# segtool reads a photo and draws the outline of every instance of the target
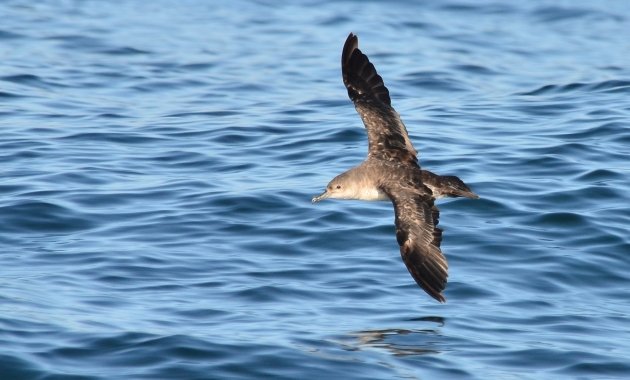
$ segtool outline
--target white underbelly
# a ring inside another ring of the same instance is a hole
[[[360,193],[358,199],[368,201],[387,201],[391,199],[383,192],[378,189],[379,188],[373,187],[375,188],[363,188]]]

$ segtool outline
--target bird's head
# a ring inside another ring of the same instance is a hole
[[[328,183],[325,191],[321,194],[312,198],[312,202],[315,203],[328,198],[339,199],[356,199],[358,194],[357,183],[352,173],[350,171],[340,174]]]

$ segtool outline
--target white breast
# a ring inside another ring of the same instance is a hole
[[[365,188],[365,187],[360,190],[357,199],[368,201],[386,201],[390,199],[386,194],[375,187],[371,187]]]

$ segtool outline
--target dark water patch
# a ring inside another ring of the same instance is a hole
[[[96,115],[95,114],[95,119],[125,119],[133,117],[131,116],[119,113],[115,113],[105,112],[107,113],[103,113]]]
[[[497,197],[481,196],[481,198],[467,204],[458,205],[458,212],[470,212],[478,216],[487,221],[489,217],[497,217],[512,215],[516,212],[505,199],[501,199]],[[442,208],[447,209],[443,204]]]
[[[591,169],[575,177],[575,180],[580,182],[587,183],[599,183],[613,181],[618,181],[622,180],[626,178],[626,176],[620,172],[607,169]]]
[[[129,89],[140,92],[145,93],[154,93],[158,91],[166,92],[167,91],[181,90],[181,89],[193,87],[203,87],[206,85],[204,82],[197,80],[180,80],[176,81],[166,80],[151,80],[147,81],[145,80],[142,84],[138,84],[130,86]]]
[[[622,283],[628,280],[627,275],[616,272],[616,268],[600,264],[596,260],[592,260],[590,256],[596,257],[600,255],[604,256],[604,253],[594,252],[586,255],[557,258],[554,262],[556,268],[545,272],[543,275],[548,278],[553,278],[556,283],[566,286],[580,287],[582,289],[591,287],[596,289],[611,283]],[[568,268],[562,271],[558,271],[558,267]]]
[[[536,155],[546,158],[556,158],[559,165],[568,166],[575,162],[575,157],[584,157],[597,156],[599,152],[597,148],[586,142],[567,142],[563,141],[555,145],[551,145],[537,148],[526,149]]]
[[[315,110],[308,108],[295,108],[291,109],[282,111],[283,114],[288,115],[298,115],[311,114],[316,112]]]
[[[527,309],[531,308],[548,309],[554,306],[550,302],[542,300],[522,300],[518,299],[520,300],[510,301],[504,303],[505,306],[512,307],[519,309]]]
[[[586,113],[589,116],[598,117],[602,117],[603,122],[604,121],[608,121],[607,117],[611,117],[610,121],[613,118],[621,118],[623,114],[619,111],[614,109],[608,108],[602,108],[600,109],[595,109]]]
[[[536,177],[549,178],[559,178],[558,171],[562,170],[563,176],[569,176],[577,174],[580,169],[571,164],[569,159],[560,155],[552,153],[545,153],[541,154],[537,152],[533,152],[527,155],[527,158],[522,158],[522,162],[518,163],[523,166],[521,170],[529,176],[536,178]],[[506,163],[505,165],[509,167],[515,165],[512,163]],[[531,149],[534,151],[538,151],[540,149]],[[544,150],[549,151],[546,147]]]
[[[588,221],[585,216],[578,214],[570,212],[554,212],[541,215],[534,218],[534,225],[549,228],[555,227],[563,229],[575,227],[588,225]]]
[[[469,64],[458,64],[460,65],[455,65],[454,64],[453,69],[477,75],[497,75],[498,73],[486,67],[477,65]]]
[[[303,106],[308,108],[325,109],[336,107],[348,107],[348,101],[344,99],[344,100],[320,99],[314,99],[299,103]]]
[[[246,301],[252,301],[265,303],[284,302],[288,302],[300,300],[317,299],[319,298],[318,293],[310,290],[295,288],[297,287],[266,285],[254,287],[233,292],[232,296],[244,299]]]
[[[211,69],[217,66],[217,64],[213,62],[199,62],[197,63],[192,63],[180,65],[179,68],[185,71],[205,71],[209,69]]]
[[[459,82],[454,79],[449,78],[450,74],[446,72],[424,71],[418,71],[406,75],[405,78],[406,83],[410,86],[417,87],[424,89],[440,91],[450,91],[457,92],[466,90],[466,88]]]
[[[195,319],[197,318],[210,319],[214,319],[218,317],[228,317],[232,314],[223,310],[213,309],[209,309],[203,308],[205,309],[197,309],[176,311],[178,316],[186,318],[191,318]]]
[[[80,168],[75,171],[71,171],[65,172],[48,174],[40,177],[41,180],[53,184],[63,184],[68,188],[75,185],[105,185],[109,183],[109,179],[104,178],[97,173],[91,170],[84,170]],[[23,197],[36,197],[42,194],[39,192],[25,192],[20,195]]]
[[[206,165],[209,159],[206,155],[199,153],[195,152],[183,151],[169,151],[157,156],[150,159],[161,163],[176,167],[193,167],[201,165]]]
[[[73,46],[74,48],[81,47],[89,47],[91,48],[101,46],[104,44],[103,40],[93,37],[87,35],[67,34],[61,34],[57,35],[49,35],[44,38],[48,40],[59,41],[64,41],[70,43],[68,46]]]
[[[567,366],[561,370],[557,372],[574,376],[592,376],[596,377],[607,376],[626,376],[630,371],[630,366],[621,356],[615,361],[604,358],[584,360],[580,360],[580,363]]]
[[[85,230],[93,228],[97,225],[94,219],[77,211],[48,202],[36,201],[28,201],[0,207],[0,223],[5,231],[18,232],[43,233],[64,233]]]
[[[605,20],[611,20],[619,22],[624,20],[623,16],[603,11],[596,10],[590,7],[588,8],[577,6],[570,7],[562,6],[545,6],[534,9],[530,14],[538,21],[547,23],[564,22],[572,21],[574,19]]]
[[[11,92],[1,91],[0,92],[0,99],[7,100],[17,99],[24,98],[27,96]]]
[[[274,210],[279,216],[284,203],[284,198],[273,194],[252,193],[248,195],[242,195],[220,194],[211,198],[206,206],[212,209],[222,209],[226,214],[235,215],[247,215],[247,220],[252,221],[257,216],[263,217],[273,215]]]
[[[492,299],[497,297],[499,293],[488,288],[484,285],[466,284],[460,283],[462,282],[451,281],[449,285],[449,297],[454,303],[458,300]]]
[[[245,131],[236,129],[234,131],[227,133],[223,133],[219,136],[215,137],[213,140],[216,142],[221,144],[234,145],[250,143],[254,142],[258,140],[258,136],[250,133],[246,133]]]
[[[217,165],[213,165],[216,170],[223,173],[241,173],[248,170],[248,169],[252,169],[259,166],[258,164],[252,163],[243,163],[241,164],[233,164]]]
[[[293,280],[301,280],[310,281],[316,279],[318,276],[318,274],[309,269],[296,269],[275,270],[260,272],[262,271],[253,271],[245,273],[244,274],[250,277],[260,279],[267,279],[272,280],[276,279]]]
[[[17,39],[28,38],[25,35],[9,31],[4,30],[0,30],[0,40],[12,40]]]
[[[630,81],[624,80],[607,80],[605,81],[591,84],[589,87],[596,91],[611,92],[617,93],[620,92],[626,93],[630,92]]]
[[[319,24],[325,26],[337,26],[342,25],[347,23],[352,20],[348,17],[344,15],[337,15],[335,16],[329,17],[322,20]]]
[[[98,71],[94,72],[92,75],[104,81],[108,82],[113,79],[117,79],[121,80],[114,83],[125,83],[135,81],[143,81],[147,79],[147,77],[143,75],[138,75],[131,72],[115,71],[111,71],[111,68],[106,67],[108,66],[102,67],[96,65]],[[101,82],[102,85],[105,84]]]
[[[519,93],[518,95],[531,96],[536,96],[546,94],[550,94],[565,93],[584,88],[588,85],[584,83],[572,83],[564,85],[545,85],[535,90],[523,93]]]
[[[582,248],[584,251],[597,252],[596,256],[604,261],[609,257],[617,258],[617,252],[623,252],[623,247],[629,245],[621,237],[614,234],[609,231],[609,226],[605,225],[602,225],[597,228],[593,228],[588,234],[584,234],[578,237],[574,237],[571,241],[573,246]],[[621,259],[620,255],[618,258]]]
[[[71,134],[58,138],[61,140],[89,142],[105,142],[120,143],[132,145],[137,145],[153,143],[157,143],[164,140],[164,138],[156,136],[152,136],[145,133],[133,132],[82,132]]]
[[[0,354],[0,375],[8,379],[31,379],[40,378],[48,372],[32,361],[20,358],[14,355],[4,354]]]
[[[439,9],[450,12],[466,14],[464,17],[472,17],[475,13],[482,14],[508,14],[514,12],[515,8],[505,4],[477,4],[479,5],[466,4],[462,2],[458,3],[454,2],[445,4],[439,6]]]
[[[363,129],[357,128],[343,128],[345,129],[331,131],[325,134],[322,141],[334,141],[343,143],[346,142],[357,142],[362,141],[365,137],[365,133]]]
[[[526,368],[530,367],[532,363],[536,363],[536,367],[541,370],[543,369],[556,370],[576,361],[576,360],[583,361],[592,358],[597,355],[592,355],[584,351],[578,351],[564,352],[564,350],[549,348],[544,349],[540,348],[532,348],[520,350],[516,352],[511,352],[509,356],[501,356],[492,360],[493,364],[517,368]]]
[[[195,129],[194,126],[198,122],[192,122],[189,124],[193,124],[193,128],[189,129],[185,127],[173,126],[158,126],[152,127],[152,131],[157,134],[163,135],[173,139],[174,140],[179,140],[189,138],[200,140],[205,140],[206,136],[212,135],[214,132],[202,129]]]
[[[173,192],[167,189],[159,188],[143,188],[133,191],[89,191],[83,192],[77,191],[72,197],[73,202],[86,207],[95,206],[93,207],[120,206],[128,205],[145,200],[149,200],[157,202],[163,202],[168,200],[175,196]],[[133,210],[133,212],[128,213],[124,213],[120,216],[129,215],[127,216],[137,215],[138,210]],[[111,217],[116,214],[112,214]]]
[[[29,188],[29,186],[23,185],[0,185],[0,194],[2,194],[8,197],[9,196],[18,194],[23,193]]]
[[[621,92],[626,92],[630,91],[630,81],[620,80],[606,80],[606,81],[590,83],[571,83],[563,85],[556,85],[552,84],[543,86],[537,89],[527,92],[517,94],[519,95],[530,96],[534,96],[552,94],[564,94],[574,92],[595,92],[595,91],[616,93]]]
[[[523,202],[523,204],[530,205],[534,208],[540,207],[551,204],[564,208],[578,210],[583,209],[588,206],[597,208],[597,207],[607,203],[608,199],[614,199],[619,196],[618,190],[605,186],[596,186],[592,185],[571,189],[562,188],[558,183],[550,188],[546,188],[538,194],[536,198],[530,201]],[[549,206],[547,210],[551,209]]]
[[[528,115],[542,117],[547,117],[558,116],[566,113],[573,110],[577,107],[573,102],[563,101],[557,101],[555,102],[531,102],[524,104],[519,104],[513,108],[518,111]]]
[[[630,130],[628,130],[628,126],[622,122],[608,122],[604,123],[598,123],[586,128],[582,128],[568,132],[557,133],[549,136],[555,137],[564,141],[585,141],[581,144],[579,146],[591,149],[593,145],[596,145],[597,141],[603,139],[616,141],[630,135]],[[571,144],[566,144],[569,147],[576,145]],[[599,139],[595,141],[590,139]]]
[[[44,380],[63,380],[67,379],[72,380],[96,380],[100,378],[101,377],[90,375],[76,375],[64,373],[59,373],[61,374],[47,374],[40,378]]]
[[[127,46],[128,47],[120,47],[101,49],[99,53],[116,56],[127,56],[146,55],[153,54],[149,51]]]
[[[295,116],[288,116],[284,117],[278,118],[272,121],[281,125],[294,126],[305,125],[309,125],[314,123],[312,119],[303,117]],[[284,116],[287,113],[283,112],[282,112]]]
[[[171,114],[164,116],[167,117],[188,117],[192,116],[207,117],[218,117],[233,116],[238,115],[241,113],[238,111],[221,110],[223,111],[214,111],[192,112],[187,112]]]
[[[231,83],[231,84],[221,87],[214,88],[219,94],[226,93],[237,93],[242,92],[246,93],[249,92],[260,93],[264,93],[269,90],[268,86],[260,83]]]
[[[439,26],[435,24],[427,22],[417,21],[404,21],[406,22],[402,22],[402,26],[410,28],[412,29],[425,30],[435,30],[439,28]]]
[[[148,61],[150,62],[145,62],[144,64],[151,68],[151,72],[155,73],[159,73],[172,72],[175,70],[177,70],[179,66],[178,66],[176,62],[170,61]]]
[[[37,88],[48,89],[68,87],[61,83],[43,79],[39,76],[31,74],[16,74],[14,75],[8,75],[0,77],[0,80],[18,84],[25,85]]]
[[[48,351],[45,354],[62,361],[71,361],[79,359],[87,361],[94,360],[99,357],[110,365],[130,363],[126,360],[133,362],[134,358],[134,352],[140,346],[149,345],[157,339],[149,334],[133,333],[124,333],[119,335],[108,337],[92,337],[79,341],[65,347],[56,348]],[[154,358],[150,362],[157,363],[160,359]],[[125,357],[125,352],[129,355],[127,359]]]

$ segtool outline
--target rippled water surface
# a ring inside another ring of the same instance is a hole
[[[225,378],[342,379],[624,379],[630,377],[630,66],[630,3],[623,1],[403,1],[389,2],[336,1],[254,2],[156,1],[5,1],[0,3],[0,153],[3,173],[0,183],[0,379],[221,379]],[[339,59],[343,42],[351,30],[384,78],[426,169],[462,177],[482,198],[440,201],[443,249],[451,265],[446,304],[437,304],[414,284],[398,254],[391,204],[348,201],[309,202],[333,176],[363,160],[367,145],[364,130],[341,82]]]

